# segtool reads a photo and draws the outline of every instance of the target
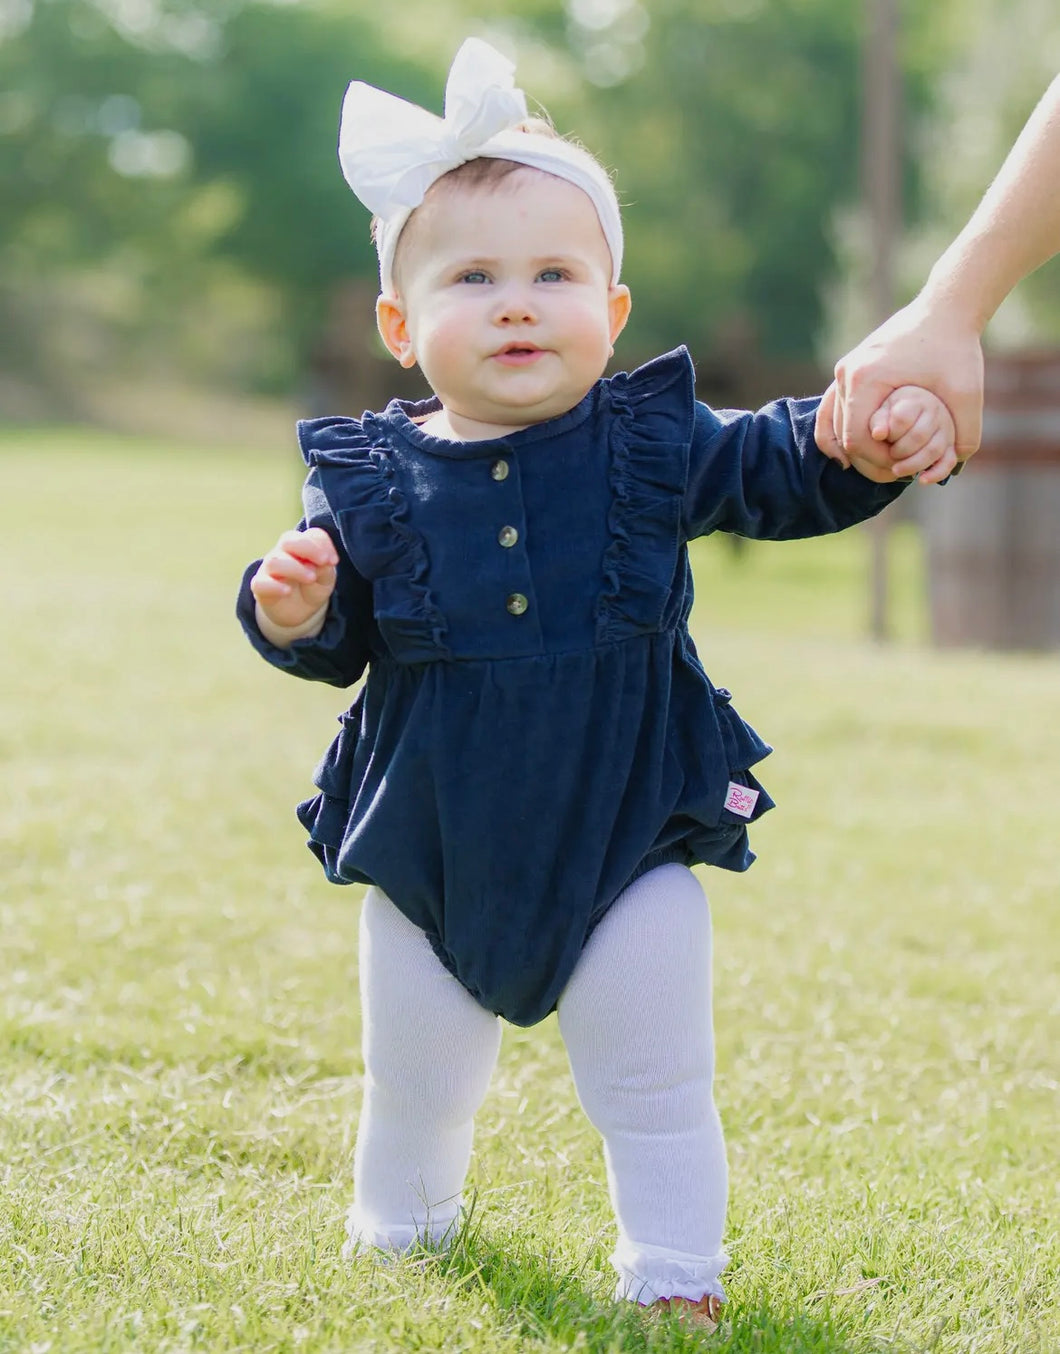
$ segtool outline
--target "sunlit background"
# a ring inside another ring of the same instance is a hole
[[[474,1224],[451,1255],[351,1268],[339,1259],[360,1090],[356,891],[325,884],[291,812],[352,693],[286,679],[257,660],[232,616],[241,569],[297,520],[302,465],[292,434],[297,415],[359,412],[421,387],[378,348],[367,214],[345,187],[334,153],[346,83],[359,77],[440,111],[446,71],[462,38],[477,33],[516,57],[520,85],[614,170],[624,208],[633,318],[614,359],[625,368],[685,342],[694,354],[700,398],[723,406],[821,390],[834,359],[913,292],[971,210],[1060,63],[1058,0],[390,0],[0,0],[0,766],[0,1050],[0,1349],[58,1354],[398,1350],[507,1354],[687,1350],[688,1340],[615,1308],[607,1256],[614,1241],[598,1141],[578,1109],[556,1023],[508,1033],[476,1139]],[[1040,1353],[1060,1348],[1056,1044],[1060,772],[1060,268],[1051,264],[1020,285],[991,325],[989,444],[953,484],[912,490],[869,528],[809,542],[694,542],[695,639],[707,670],[776,749],[761,772],[779,808],[754,827],[755,867],[744,876],[704,869],[715,924],[719,1097],[731,1157],[730,1321],[714,1343],[733,1354]],[[1056,434],[1027,453],[1026,427]]]
[[[870,11],[882,0],[498,0],[491,4],[436,0],[252,3],[230,0],[0,0],[0,417],[7,422],[65,421],[210,438],[214,424],[238,407],[240,438],[283,438],[291,412],[357,411],[401,390],[397,368],[382,361],[370,315],[375,279],[365,213],[343,183],[334,153],[338,109],[348,80],[367,79],[440,111],[446,68],[463,36],[481,34],[517,59],[519,81],[565,131],[577,134],[614,170],[625,212],[634,316],[618,357],[627,366],[684,341],[698,361],[702,397],[723,404],[818,389],[835,358],[873,325],[864,187],[874,168],[861,152],[866,61],[874,62]],[[937,0],[896,5],[901,191],[893,286],[896,304],[911,294],[982,192],[1022,122],[1060,64],[1060,19],[1051,0]],[[1060,270],[1049,267],[1024,285],[991,327],[994,346],[1039,346],[1060,341]]]

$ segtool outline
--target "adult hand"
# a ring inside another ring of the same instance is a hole
[[[948,406],[956,427],[955,453],[958,460],[968,459],[980,445],[982,416],[983,364],[978,328],[949,312],[942,303],[920,297],[891,317],[837,363],[834,383],[827,391],[818,412],[815,431],[818,446],[826,454],[848,465],[851,454],[880,467],[890,467],[896,475],[915,473],[912,465],[891,459],[890,447],[872,437],[871,418],[893,391],[903,385],[917,385],[932,391]],[[922,482],[932,483],[945,476],[946,456],[921,475]]]

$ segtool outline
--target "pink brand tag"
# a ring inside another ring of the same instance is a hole
[[[750,818],[759,797],[760,791],[741,786],[733,782],[729,782],[724,807],[735,814],[745,818]]]

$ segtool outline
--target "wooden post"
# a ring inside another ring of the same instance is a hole
[[[898,0],[867,0],[863,61],[863,111],[862,166],[863,191],[868,213],[870,248],[870,291],[873,324],[879,324],[894,311],[894,257],[901,216],[901,186],[900,125],[901,83],[897,47],[899,19]],[[888,523],[878,517],[869,523],[871,550],[870,577],[870,632],[874,639],[882,643],[889,638]]]

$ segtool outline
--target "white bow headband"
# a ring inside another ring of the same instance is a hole
[[[345,178],[359,200],[379,219],[376,238],[383,293],[394,294],[392,269],[398,238],[412,211],[421,204],[429,187],[441,176],[465,162],[480,157],[508,159],[566,179],[585,191],[595,206],[612,259],[612,284],[617,284],[622,263],[623,237],[619,206],[609,176],[588,152],[564,140],[513,129],[528,115],[524,93],[514,86],[515,65],[483,40],[467,39],[455,56],[446,85],[444,118],[357,80],[349,85],[344,97],[337,152]]]

